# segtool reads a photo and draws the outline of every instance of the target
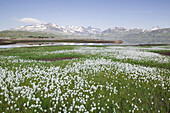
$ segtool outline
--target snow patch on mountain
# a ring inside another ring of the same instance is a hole
[[[10,30],[15,31],[24,31],[39,32],[37,31],[44,32],[58,32],[69,33],[78,34],[87,35],[100,33],[102,31],[98,28],[94,28],[90,26],[91,27],[86,28],[81,26],[81,27],[76,26],[72,26],[70,25],[65,27],[63,26],[58,25],[51,23],[47,23],[45,24],[38,24],[23,26],[18,27],[10,29]]]
[[[100,30],[102,29],[92,27],[90,26],[86,28],[81,26],[82,27],[76,26],[70,26],[72,25],[65,26],[57,25],[53,23],[46,23],[44,24],[38,24],[23,26],[18,27],[10,29],[10,30],[15,31],[23,31],[40,32],[44,32],[61,33],[75,34],[82,35],[97,35],[102,33],[106,34],[113,33],[135,33],[144,32],[148,32],[160,29],[160,27],[156,26],[157,27],[153,27],[153,28],[148,30],[135,28],[136,29],[129,29],[121,27],[115,27],[109,28],[103,31]]]

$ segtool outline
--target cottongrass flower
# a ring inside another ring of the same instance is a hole
[[[18,112],[20,107],[18,103],[22,102],[22,109],[34,109],[34,112],[76,112],[98,112],[96,111],[106,112],[109,108],[114,112],[121,108],[121,106],[116,98],[121,92],[121,91],[126,89],[130,90],[132,83],[127,81],[132,81],[135,88],[141,88],[143,84],[149,84],[150,82],[154,82],[153,87],[155,88],[160,87],[165,90],[168,90],[169,82],[169,78],[165,75],[169,73],[169,69],[164,69],[153,67],[147,67],[135,64],[125,63],[111,59],[114,58],[127,61],[127,59],[137,60],[141,61],[146,60],[146,61],[151,60],[159,63],[161,62],[165,63],[169,62],[169,57],[159,55],[155,53],[151,53],[146,50],[142,48],[126,47],[83,47],[79,48],[75,48],[74,50],[62,50],[43,53],[46,54],[51,54],[66,53],[71,54],[73,53],[85,55],[96,55],[96,57],[84,58],[75,60],[69,63],[64,67],[56,66],[52,65],[48,66],[42,65],[45,63],[49,63],[44,61],[26,60],[13,56],[3,57],[5,56],[0,56],[0,90],[1,88],[0,96],[4,96],[3,100],[0,100],[0,105],[4,102],[8,103],[6,110],[14,109]],[[140,110],[140,106],[132,102],[134,101],[143,102],[142,98],[138,98],[138,92],[133,92],[126,94],[130,99],[125,101],[125,102],[130,105],[134,108],[127,110],[130,112],[138,112],[135,110]],[[145,90],[150,91],[153,89],[146,86]],[[146,94],[151,97],[153,93],[149,92]],[[106,99],[106,100],[103,106],[102,99]],[[122,77],[124,82],[119,82]],[[155,104],[155,102],[151,102],[151,106]],[[114,106],[114,110],[110,106],[110,105]],[[10,67],[9,64],[15,64]],[[101,81],[98,80],[99,77],[101,77]],[[114,96],[115,98],[109,99]],[[98,101],[96,103],[96,97]],[[22,98],[24,101],[20,101]],[[153,99],[154,97],[150,98]]]

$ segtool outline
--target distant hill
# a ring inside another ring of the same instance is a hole
[[[60,37],[69,37],[66,35],[57,34],[59,35],[56,34],[43,32],[37,32],[23,31],[10,31],[6,30],[8,31],[0,31],[0,37],[5,37],[20,38],[34,38],[38,37],[36,38],[41,37],[50,37],[48,38],[53,37],[57,38]]]

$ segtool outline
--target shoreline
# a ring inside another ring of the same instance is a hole
[[[68,43],[110,43],[121,44],[124,42],[121,40],[110,40],[94,39],[42,39],[44,38],[40,39],[34,38],[35,39],[29,38],[26,38],[22,39],[1,39],[0,41],[0,45],[4,45],[15,44],[25,43],[24,44],[31,43],[35,44],[33,43],[59,43],[63,42]]]

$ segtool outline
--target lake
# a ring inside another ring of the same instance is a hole
[[[9,48],[22,47],[30,47],[43,46],[49,46],[62,45],[117,45],[113,43],[68,43],[62,42],[64,43],[57,43],[43,44],[14,44],[4,45],[0,45],[0,48]]]

